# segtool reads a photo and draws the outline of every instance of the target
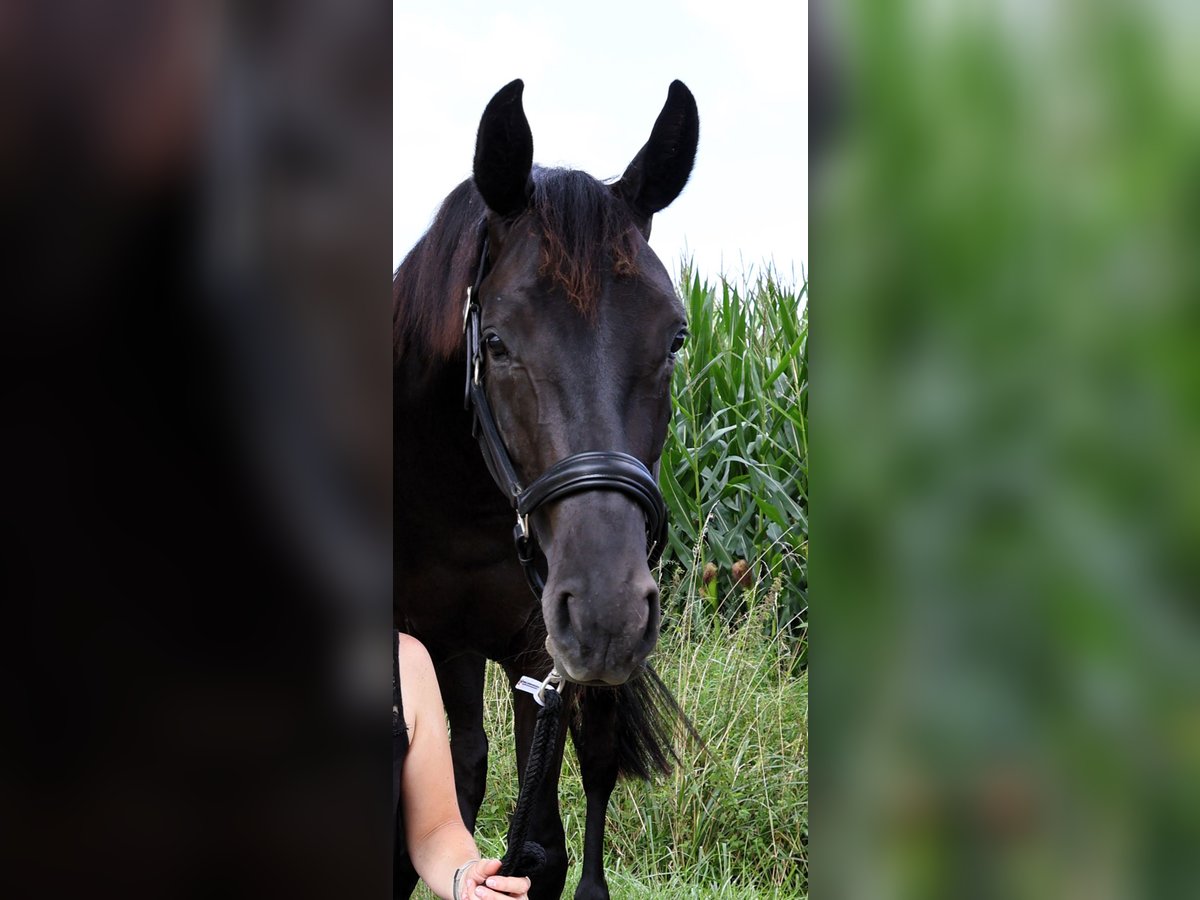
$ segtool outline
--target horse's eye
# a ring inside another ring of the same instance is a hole
[[[485,343],[489,354],[495,357],[501,357],[507,355],[507,349],[503,342],[497,334],[491,333],[485,339]]]
[[[681,349],[689,333],[688,333],[687,329],[682,329],[675,337],[670,347],[670,353],[673,355]]]

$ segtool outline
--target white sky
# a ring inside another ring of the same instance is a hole
[[[533,133],[535,163],[580,168],[603,180],[619,175],[649,136],[672,79],[680,78],[696,96],[701,124],[696,166],[682,196],[654,217],[651,244],[669,270],[677,271],[686,249],[703,279],[723,274],[735,280],[771,261],[783,279],[798,281],[807,267],[807,4],[767,0],[615,0],[602,4],[455,0],[441,3],[396,2],[393,11],[393,261],[396,266],[427,227],[443,197],[470,173],[479,118],[492,94],[515,77],[525,80],[524,106]]]

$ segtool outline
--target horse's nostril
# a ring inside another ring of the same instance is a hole
[[[645,600],[649,609],[651,614],[651,618],[655,618],[657,613],[660,596],[660,592],[656,585],[648,590],[645,595]]]
[[[640,655],[644,658],[650,654],[657,643],[660,620],[660,590],[655,586],[646,592],[645,597],[647,608],[646,624],[642,634],[641,642]]]
[[[571,630],[571,607],[572,595],[566,591],[562,591],[557,595],[553,610],[554,624],[560,634],[569,634]]]

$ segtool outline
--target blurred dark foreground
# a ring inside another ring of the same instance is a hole
[[[4,108],[0,153],[3,464],[3,739],[0,743],[0,894],[7,897],[383,897],[389,892],[390,382],[390,7],[366,2],[220,4],[172,0],[58,1],[4,4],[0,17],[0,79]]]
[[[1179,898],[1200,896],[1200,193],[1200,20],[1194,3],[1085,2],[829,3],[813,6],[812,382],[811,721],[811,896],[815,898]]]

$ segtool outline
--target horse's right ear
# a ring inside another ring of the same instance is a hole
[[[490,210],[503,218],[511,218],[526,210],[532,191],[531,173],[533,154],[532,134],[522,106],[523,80],[517,79],[502,88],[491,100],[483,113],[477,136],[473,172],[475,184]]]

